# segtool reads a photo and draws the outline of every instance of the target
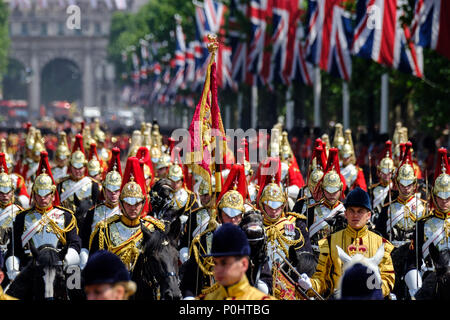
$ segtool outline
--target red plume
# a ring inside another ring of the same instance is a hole
[[[107,172],[109,172],[113,170],[115,164],[117,171],[121,174],[119,175],[123,176],[121,167],[120,156],[120,148],[116,147],[115,146],[112,150],[112,154],[108,164],[108,167]]]
[[[236,190],[243,196],[244,202],[247,197],[247,183],[246,179],[244,166],[241,164],[233,164],[225,182],[223,185],[221,192],[217,198],[216,203],[219,203],[224,194],[229,191],[234,189],[234,186],[236,186]]]
[[[450,175],[450,168],[448,159],[447,154],[447,149],[443,148],[439,148],[435,166],[433,183],[439,175],[443,172],[443,168],[445,168],[445,172]]]
[[[75,137],[75,141],[72,149],[72,153],[73,153],[78,150],[82,151],[85,155],[85,152],[83,144],[83,136],[81,134],[77,134]]]
[[[241,143],[241,148],[244,150],[245,154],[245,160],[248,161],[249,161],[249,146],[248,141],[244,138],[242,138]]]
[[[45,173],[50,176],[53,183],[56,187],[56,184],[52,174],[50,164],[49,166],[48,153],[47,151],[41,151],[40,157],[40,161],[35,175],[37,178],[40,174],[44,173],[43,172],[45,168]],[[58,191],[55,191],[55,198],[53,202],[54,207],[55,206],[60,205],[60,200]]]
[[[121,188],[120,187],[121,193],[123,188],[130,180],[132,174],[135,182],[138,183],[145,198],[145,204],[141,215],[142,217],[147,215],[149,209],[149,205],[148,200],[146,189],[144,174],[138,158],[136,157],[129,157],[126,164],[125,171],[123,176]]]
[[[4,153],[0,153],[0,166],[3,167],[4,171],[4,172],[8,174],[8,170],[6,162],[5,154]]]
[[[149,166],[151,173],[151,179],[150,186],[152,186],[155,178],[154,170],[153,165],[151,159],[150,153],[147,147],[143,147],[143,146],[139,148],[136,154],[136,157],[140,160],[141,164],[145,164],[148,166]]]
[[[257,206],[259,206],[259,200],[264,189],[266,185],[272,182],[272,181],[280,186],[281,176],[281,160],[277,157],[268,157],[260,169],[259,184],[259,189],[256,201]]]

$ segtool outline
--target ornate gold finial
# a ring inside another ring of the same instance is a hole
[[[209,52],[215,54],[215,53],[219,47],[219,43],[217,39],[217,35],[213,34],[208,34],[207,37],[209,42],[207,46]]]

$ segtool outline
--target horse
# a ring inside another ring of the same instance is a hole
[[[141,223],[143,238],[143,249],[137,260],[136,264],[131,274],[131,278],[137,285],[137,290],[132,299],[139,300],[147,299],[158,300],[159,298],[165,300],[180,300],[182,297],[179,286],[178,265],[178,251],[175,246],[171,243],[169,235],[157,229],[151,231]]]
[[[447,248],[441,251],[436,248],[434,244],[431,244],[429,250],[434,267],[434,271],[424,275],[422,286],[417,292],[413,298],[417,300],[450,300],[450,249]]]
[[[36,300],[40,301],[47,300],[69,300],[70,297],[67,289],[66,276],[63,265],[63,258],[68,249],[66,248],[60,251],[50,245],[43,245],[36,249],[32,244],[31,246],[32,258],[25,268],[20,272],[5,291],[7,294],[22,300]]]

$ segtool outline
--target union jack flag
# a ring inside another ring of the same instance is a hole
[[[178,89],[182,85],[184,80],[185,64],[186,63],[185,56],[186,49],[185,40],[185,36],[182,29],[180,22],[177,22],[176,31],[176,45],[174,63],[174,74],[172,79],[169,85],[167,95],[171,96],[175,95]]]
[[[220,88],[224,88],[228,87],[236,89],[231,76],[231,48],[225,44],[225,33],[224,29],[225,23],[225,15],[227,11],[227,7],[223,4],[212,0],[204,0],[204,7],[205,15],[209,32],[218,35],[219,45],[219,49],[216,56],[217,70],[217,83]]]
[[[206,71],[208,64],[208,60],[209,52],[207,48],[208,40],[207,35],[211,32],[206,18],[205,11],[202,7],[195,6],[196,36],[196,44],[194,52],[195,58],[195,85],[194,90],[198,90],[202,84]]]
[[[353,39],[352,48],[353,54],[369,59],[371,59],[380,64],[408,73],[412,74],[417,77],[423,77],[423,58],[421,50],[412,43],[409,28],[400,19],[403,14],[402,8],[398,5],[399,0],[359,0],[357,4],[357,10],[356,27]]]
[[[299,4],[299,0],[274,0],[273,7],[273,29],[271,42],[272,48],[271,62],[269,66],[269,84],[276,82],[289,85],[292,71],[295,44],[296,24],[298,23],[300,15]],[[264,65],[263,72],[264,73],[265,66]]]
[[[246,76],[246,67],[247,45],[247,41],[245,33],[241,31],[242,27],[239,23],[239,16],[247,17],[247,10],[248,6],[246,4],[242,4],[239,0],[232,0],[230,4],[229,27],[229,37],[228,37],[231,49],[231,69],[232,78],[235,83],[241,83],[245,82]]]
[[[310,0],[308,7],[309,22],[308,27],[308,32],[305,46],[306,48],[307,60],[318,66],[323,70],[333,75],[349,81],[351,76],[352,66],[350,49],[349,48],[353,32],[352,27],[352,22],[350,14],[341,7],[342,0]]]
[[[252,0],[248,9],[248,15],[250,18],[251,27],[250,34],[250,38],[248,46],[247,59],[246,63],[248,74],[246,82],[251,85],[267,83],[270,69],[270,51],[266,49],[270,46],[271,35],[268,31],[268,26],[271,22],[272,16],[273,0]]]
[[[185,64],[184,83],[183,83],[186,88],[188,84],[192,84],[194,82],[195,78],[195,47],[198,45],[194,42],[196,41],[191,41],[186,49],[185,56]]]
[[[313,86],[313,73],[314,75],[313,65],[306,61],[306,57],[304,45],[304,30],[301,21],[298,21],[298,23],[295,38],[293,63],[291,77],[291,81],[299,81],[306,85]]]
[[[450,59],[450,2],[446,0],[416,0],[414,12],[414,17],[411,26],[411,33],[415,43],[419,46],[435,50],[449,59]]]

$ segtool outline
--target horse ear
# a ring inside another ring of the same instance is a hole
[[[152,235],[151,231],[141,222],[141,228],[143,235],[143,242],[146,243],[149,241]]]
[[[429,247],[429,253],[434,264],[437,265],[439,263],[440,253],[439,251],[434,244],[435,243],[431,243]]]
[[[336,246],[338,253],[339,257],[344,264],[350,261],[351,259],[351,257],[346,253],[338,246],[336,244]]]
[[[377,266],[379,265],[384,256],[384,243],[382,243],[382,244],[377,250],[377,251],[373,257],[369,259],[369,260]]]

